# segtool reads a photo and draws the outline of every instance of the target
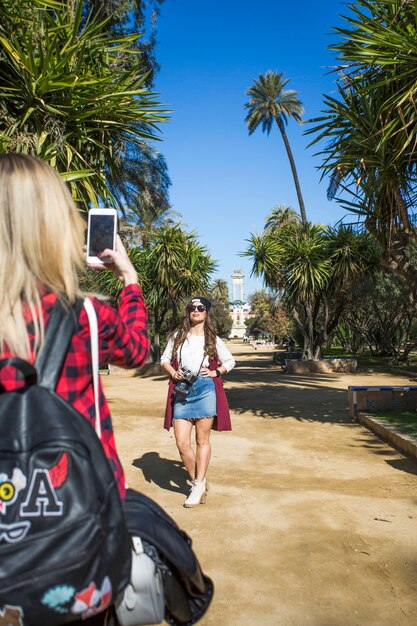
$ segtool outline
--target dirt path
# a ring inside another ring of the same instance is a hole
[[[212,607],[199,623],[203,626],[408,626],[417,625],[417,464],[389,447],[348,417],[346,388],[350,384],[389,384],[393,377],[377,375],[285,375],[271,363],[271,353],[255,351],[249,345],[231,344],[239,366],[226,379],[226,389],[231,408],[234,430],[230,433],[212,433],[213,454],[209,474],[211,489],[207,504],[191,510],[181,506],[187,491],[186,474],[178,460],[173,435],[161,429],[167,385],[164,377],[142,378],[115,374],[103,379],[114,418],[117,440],[129,483],[159,502],[190,535],[202,566],[215,582],[216,592]],[[408,378],[395,378],[395,384],[411,384]]]

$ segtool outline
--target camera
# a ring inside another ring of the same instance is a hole
[[[176,395],[186,397],[190,391],[192,384],[196,381],[197,376],[191,372],[188,368],[184,367],[180,369],[184,378],[175,384],[174,389]]]

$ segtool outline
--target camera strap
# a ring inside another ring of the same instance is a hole
[[[184,342],[183,342],[180,347],[179,354],[179,369],[182,369],[182,360],[181,362],[182,349]],[[205,351],[203,354],[203,358],[200,365],[198,370],[196,374],[197,375],[200,373],[204,360],[206,356]]]

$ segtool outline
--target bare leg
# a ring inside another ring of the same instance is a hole
[[[194,451],[191,446],[191,432],[193,425],[190,419],[174,419],[173,422],[175,438],[176,438],[176,444],[180,454],[181,459],[191,479],[194,481],[196,469],[196,456]]]
[[[195,479],[198,484],[204,480],[211,456],[210,434],[214,421],[214,417],[206,418],[196,420],[196,474]]]

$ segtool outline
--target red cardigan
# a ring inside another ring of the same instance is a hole
[[[214,421],[213,429],[219,431],[228,431],[232,430],[229,408],[221,377],[212,378],[215,386],[217,414]],[[164,428],[169,431],[172,425],[173,417],[173,412],[174,390],[175,381],[170,377],[168,384],[168,392],[164,424]],[[218,366],[218,360],[212,358],[209,362],[209,370],[215,370]],[[178,364],[173,360],[172,366],[176,368]]]

